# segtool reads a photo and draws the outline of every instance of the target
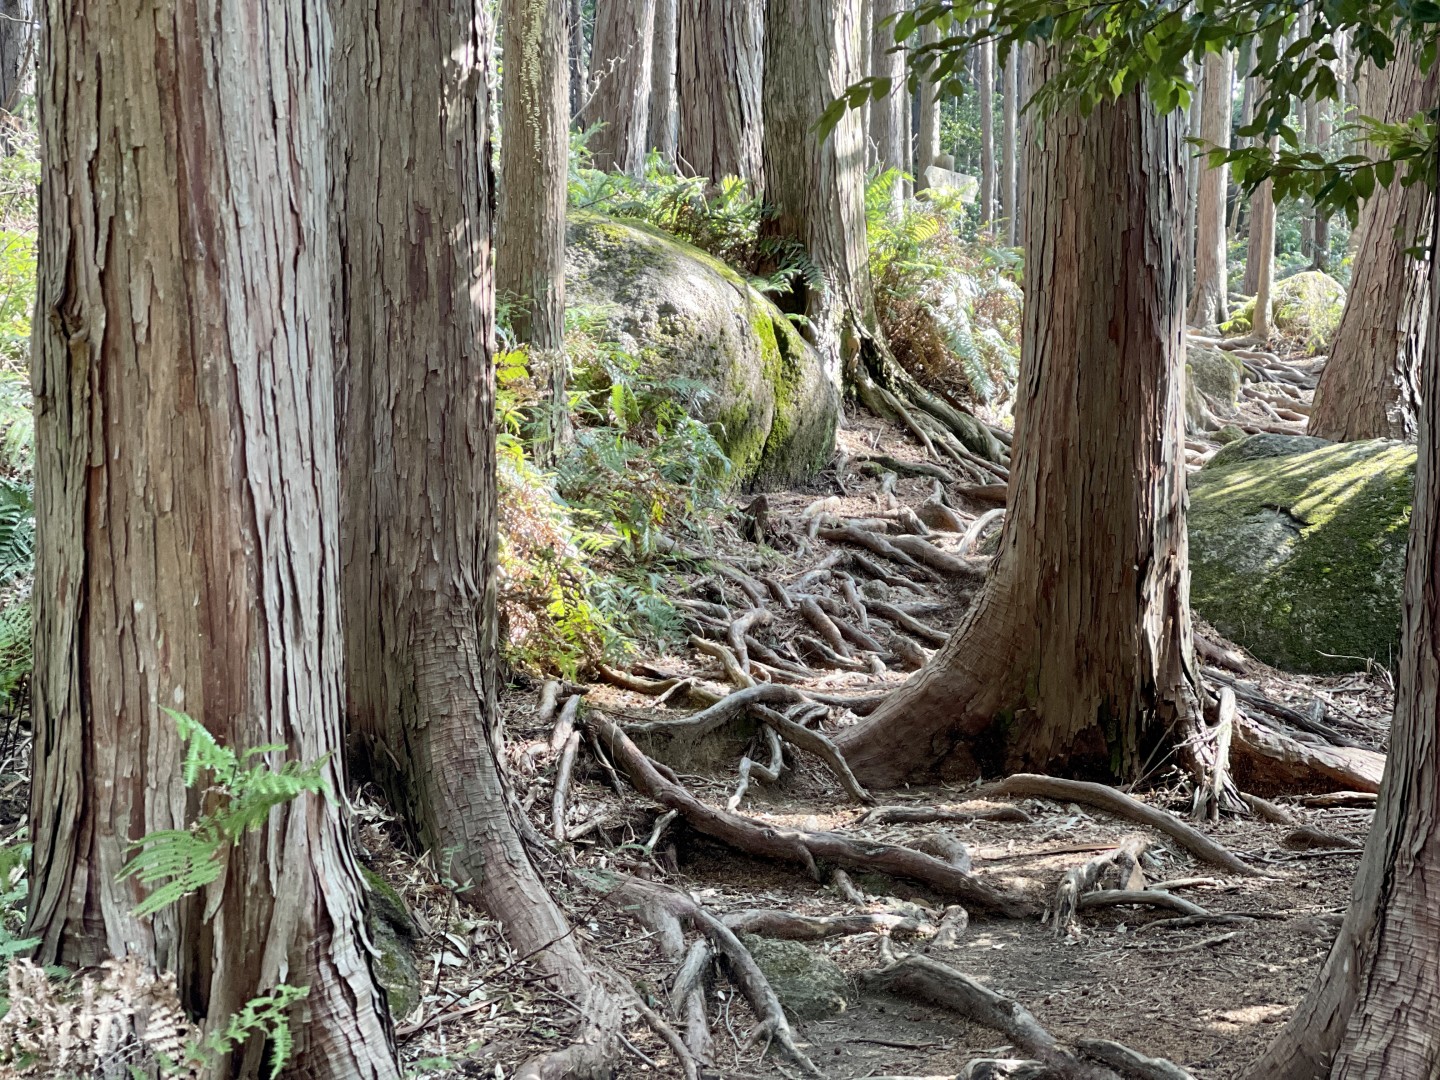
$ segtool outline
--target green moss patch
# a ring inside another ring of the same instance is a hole
[[[1295,672],[1332,673],[1361,669],[1368,659],[1390,664],[1398,652],[1401,596],[1416,454],[1412,446],[1385,441],[1333,444],[1315,439],[1267,435],[1243,439],[1224,448],[1190,483],[1191,594],[1194,611],[1268,664]]]

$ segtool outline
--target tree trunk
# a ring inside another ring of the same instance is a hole
[[[640,176],[648,147],[648,120],[651,92],[653,36],[656,0],[597,0],[593,44],[591,51],[591,95],[581,115],[582,126],[601,125],[589,144],[595,168]]]
[[[652,70],[652,99],[650,108],[648,146],[657,152],[662,160],[672,166],[676,164],[678,128],[677,81],[677,54],[678,0],[656,0]]]
[[[34,360],[37,531],[30,932],[41,939],[37,960],[77,968],[129,954],[177,975],[181,1000],[213,1030],[251,999],[283,982],[310,989],[292,1027],[296,1045],[287,1077],[398,1078],[384,996],[373,982],[360,871],[349,843],[344,808],[338,484],[329,303],[330,259],[315,233],[329,205],[324,133],[329,30],[323,6],[303,0],[274,0],[268,7],[157,2],[144,19],[109,2],[47,5],[38,83],[44,155]],[[139,882],[115,880],[138,838],[189,824],[206,796],[182,784],[183,745],[162,706],[186,711],[232,749],[284,743],[269,761],[330,759],[324,770],[335,801],[310,796],[272,810],[268,823],[226,850],[222,877],[202,893],[139,920]],[[258,1076],[263,1048],[257,1038],[219,1064],[215,1076]]]
[[[1329,273],[1330,265],[1329,249],[1330,245],[1330,213],[1322,210],[1316,212],[1314,223],[1314,252],[1310,269]],[[1322,154],[1329,152],[1329,146],[1332,136],[1331,101],[1317,103],[1318,114],[1316,140]]]
[[[906,80],[904,46],[895,41],[895,18],[906,8],[905,0],[873,0],[873,18],[871,51],[872,75],[891,80],[889,91],[870,105],[870,136],[876,150],[875,167],[882,172],[894,169],[897,174],[892,185],[893,210],[897,213],[903,203],[904,191],[903,174],[907,167],[906,136],[906,112],[908,97],[905,87]]]
[[[681,115],[678,157],[685,172],[718,181],[729,175],[751,180],[756,191],[762,190],[762,92],[764,68],[764,10],[759,0],[680,0],[679,31],[679,102]]]
[[[1362,209],[1349,296],[1316,391],[1309,431],[1321,437],[1343,441],[1377,438],[1407,439],[1415,437],[1419,385],[1430,307],[1428,260],[1408,253],[1428,231],[1436,207],[1433,186],[1422,182],[1403,188],[1398,181],[1387,187],[1378,187]],[[1434,109],[1440,96],[1440,68],[1421,75],[1414,51],[1403,44],[1391,65],[1370,75],[1372,102],[1382,106],[1379,115],[1388,122],[1402,122],[1417,112]]]
[[[874,0],[859,0],[859,18],[860,52],[858,70],[861,76],[871,74],[873,70],[873,55]],[[866,171],[874,168],[876,160],[875,147],[870,137],[872,106],[868,96],[857,112],[859,121],[860,140],[863,154],[862,169]]]
[[[996,172],[994,146],[994,63],[995,47],[993,41],[987,39],[978,46],[979,53],[977,89],[980,118],[980,181],[979,188],[980,222],[982,230],[990,233],[995,213]]]
[[[569,77],[570,117],[578,120],[589,97],[589,68],[584,13],[584,0],[568,0]]]
[[[1017,179],[1017,129],[1019,85],[1018,80],[1019,53],[1018,47],[1009,52],[1003,70],[1004,95],[1003,102],[1003,137],[1001,161],[1001,212],[1005,222],[1005,242],[1008,247],[1015,247],[1018,235],[1016,221]]]
[[[918,134],[914,170],[916,191],[923,190],[926,185],[925,169],[936,164],[941,153],[940,122],[940,94],[937,86],[928,79],[921,79],[917,88],[919,99]],[[927,45],[933,45],[939,41],[939,33],[936,23],[932,21],[921,28],[921,43]]]
[[[501,121],[505,130],[500,149],[500,194],[496,228],[495,284],[497,293],[511,304],[511,326],[518,339],[530,345],[530,369],[538,384],[549,386],[535,442],[540,460],[549,462],[568,439],[567,372],[563,347],[565,226],[568,174],[568,41],[566,31],[566,0],[503,0],[501,27],[504,55],[510,59],[503,69]]]
[[[1197,258],[1198,215],[1197,211],[1201,166],[1188,152],[1184,161],[1186,185],[1186,196],[1184,214],[1184,245],[1182,257],[1187,270],[1195,267]],[[1199,135],[1202,125],[1201,109],[1203,97],[1203,67],[1190,63],[1190,68],[1193,81],[1201,91],[1192,95],[1189,107],[1185,115],[1183,137],[1188,140]]]
[[[842,366],[858,349],[859,340],[873,325],[873,302],[867,267],[862,140],[859,116],[847,110],[827,138],[820,140],[814,127],[826,106],[859,78],[859,0],[768,0],[765,25],[764,162],[767,202],[775,211],[762,225],[763,235],[779,240],[799,242],[826,280],[822,288],[813,288],[797,278],[790,294],[776,298],[785,310],[808,317],[804,332],[822,349],[832,381],[839,387]]]
[[[1211,167],[1200,157],[1191,164],[1199,173],[1195,272],[1188,315],[1189,324],[1203,328],[1217,327],[1228,319],[1226,204],[1229,168],[1224,165]],[[1202,152],[1214,148],[1228,148],[1230,144],[1231,100],[1230,52],[1207,53],[1204,62],[1203,98],[1200,137],[1204,145]]]
[[[1440,1076],[1440,1044],[1433,1036],[1440,1019],[1440,915],[1431,886],[1440,869],[1440,778],[1435,746],[1440,734],[1440,440],[1440,372],[1435,364],[1424,364],[1414,505],[1409,541],[1400,668],[1386,774],[1344,924],[1313,989],[1250,1075],[1256,1080],[1369,1080],[1380,1077],[1415,1078]],[[1432,312],[1427,331],[1431,356],[1440,355],[1440,319]],[[1430,296],[1440,296],[1440,276],[1432,258]],[[1432,253],[1439,238],[1433,219],[1429,236]]]
[[[599,1030],[565,1075],[600,1075],[619,1018],[529,861],[511,820],[497,762],[495,561],[497,544],[493,339],[494,292],[490,271],[489,25],[473,0],[428,0],[419,14],[403,0],[338,0],[330,151],[335,173],[336,279],[334,301],[342,390],[342,567],[346,621],[347,702],[356,743],[365,762],[420,846],[445,857],[461,892],[504,922],[510,942],[556,978],[557,988],[582,1006],[586,1025]],[[558,110],[561,94],[544,107]]]
[[[0,0],[0,111],[13,112],[31,74],[37,35],[33,5],[33,0]]]
[[[1009,506],[996,562],[971,614],[926,670],[894,693],[880,709],[836,739],[854,771],[867,785],[890,787],[918,774],[1026,769],[1134,778],[1152,751],[1183,733],[1198,713],[1190,634],[1183,442],[1183,269],[1180,258],[1183,189],[1179,117],[1159,117],[1138,92],[1099,106],[1084,120],[1071,110],[1049,118],[1038,129],[1029,190],[1024,328]]]
[[[1273,332],[1271,295],[1275,269],[1275,236],[1277,209],[1273,196],[1273,182],[1266,178],[1251,195],[1251,214],[1247,264],[1247,278],[1253,263],[1255,275],[1254,292],[1255,300],[1252,318],[1252,336],[1263,342],[1268,340]],[[1278,139],[1272,139],[1270,148],[1272,155],[1278,147]]]

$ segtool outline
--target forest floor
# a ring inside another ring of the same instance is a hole
[[[868,913],[909,914],[925,924],[919,937],[857,932],[805,943],[844,972],[843,1012],[792,1021],[796,1044],[827,1078],[954,1076],[974,1057],[1027,1057],[1004,1035],[921,1000],[865,989],[858,978],[913,950],[940,961],[1023,1006],[1064,1046],[1099,1037],[1175,1062],[1202,1080],[1236,1078],[1256,1059],[1309,987],[1337,931],[1373,812],[1373,794],[1341,798],[1342,805],[1314,805],[1313,791],[1265,792],[1294,819],[1287,825],[1236,815],[1198,827],[1269,877],[1238,876],[1200,861],[1165,834],[1073,800],[992,798],[973,804],[972,784],[957,783],[877,794],[883,805],[968,810],[1016,806],[1030,819],[875,825],[816,757],[787,746],[778,783],[752,782],[735,812],[771,829],[828,830],[857,839],[922,847],[968,861],[977,878],[1050,906],[1065,874],[1137,833],[1150,841],[1144,876],[1213,914],[1244,917],[1177,926],[1173,910],[1133,905],[1085,910],[1075,931],[1063,935],[1038,918],[1000,918],[975,910],[957,940],[934,934],[954,898],[897,878],[857,874],[853,883],[820,883],[803,864],[754,858],[693,829],[682,816],[655,833],[662,809],[599,759],[594,740],[580,750],[559,820],[566,840],[552,845],[545,870],[590,949],[683,1030],[667,994],[679,961],[663,952],[661,936],[582,884],[614,872],[675,886],[727,922],[757,910],[822,917]],[[816,532],[815,525],[860,521],[882,532],[925,510],[935,482],[892,464],[925,465],[924,451],[897,428],[863,411],[849,414],[840,436],[841,462],[804,489],[767,493],[763,524],[739,509],[714,532],[714,560],[673,578],[672,586],[706,652],[690,647],[641,658],[607,681],[560,691],[583,694],[584,712],[625,726],[683,717],[744,681],[722,662],[727,620],[753,609],[757,584],[769,615],[752,635],[774,653],[767,667],[750,647],[749,670],[781,681],[792,667],[811,673],[797,681],[808,692],[868,695],[902,683],[926,639],[897,645],[893,627],[869,612],[868,632],[885,643],[892,671],[838,669],[815,649],[816,625],[784,602],[807,593],[857,626],[863,621],[843,589],[844,574],[942,634],[959,626],[978,585],[912,569]],[[434,933],[427,939],[429,992],[412,1017],[400,1018],[400,1043],[407,1056],[450,1054],[462,1075],[505,1077],[531,1053],[561,1045],[575,1018],[506,947],[501,927],[458,909],[431,869],[398,852],[379,812],[362,800],[364,845]],[[1372,750],[1385,749],[1393,692],[1386,671],[1327,678],[1288,676],[1245,657],[1234,676],[1269,699],[1330,723]],[[537,708],[537,687],[512,687],[504,699],[512,772],[537,833],[554,835],[555,711]],[[713,970],[704,995],[713,1041],[707,1077],[800,1076],[796,1065],[748,1037],[758,1023],[744,996]],[[1237,422],[1251,430],[1303,430],[1267,398],[1307,402],[1314,364],[1261,359],[1247,384]],[[717,811],[735,792],[744,737],[675,766],[678,782]],[[621,1075],[683,1076],[682,1067],[659,1039],[639,1021],[627,1030],[630,1046]],[[931,529],[926,541],[951,554],[977,543],[970,527],[993,506],[958,496],[958,485],[943,484],[963,532]],[[1173,766],[1135,796],[1188,821],[1191,796]],[[890,575],[914,576],[916,587],[876,587],[863,559]],[[822,732],[856,720],[838,705],[819,718]],[[1207,459],[1215,444],[1189,439],[1192,460]],[[747,750],[763,762],[770,757],[761,729]],[[1241,652],[1199,625],[1196,631],[1234,655]],[[1329,841],[1296,834],[1298,824],[1324,831]]]
[[[1223,919],[1177,926],[1173,911],[1146,905],[1086,909],[1073,932],[1057,934],[1051,922],[970,912],[968,927],[954,924],[953,897],[902,879],[852,871],[853,882],[803,865],[740,853],[678,818],[656,831],[662,811],[583,741],[560,813],[565,840],[555,843],[554,793],[561,755],[552,749],[558,709],[537,707],[541,686],[517,682],[503,697],[512,777],[539,840],[538,861],[588,949],[683,1031],[668,995],[679,963],[658,934],[592,885],[618,874],[673,886],[728,923],[754,911],[823,918],[867,913],[908,917],[919,934],[849,933],[804,943],[842,972],[843,1012],[792,1021],[796,1045],[826,1077],[953,1077],[974,1057],[1027,1057],[1005,1035],[924,1001],[864,987],[861,978],[909,952],[940,961],[1027,1009],[1064,1047],[1099,1037],[1175,1062],[1201,1080],[1236,1078],[1254,1061],[1310,986],[1338,927],[1373,811],[1373,795],[1313,806],[1312,791],[1267,792],[1294,820],[1288,825],[1237,815],[1198,827],[1269,877],[1239,876],[1199,860],[1165,834],[1077,801],[989,796],[979,803],[965,781],[876,794],[881,805],[949,809],[957,821],[877,824],[815,756],[786,746],[778,782],[753,782],[734,812],[771,830],[829,831],[859,841],[914,846],[967,862],[976,878],[1049,907],[1065,874],[1138,833],[1150,842],[1144,877]],[[924,571],[826,536],[817,527],[858,521],[878,535],[918,516],[934,518],[934,479],[906,468],[936,466],[903,431],[861,410],[846,416],[839,463],[803,489],[767,492],[763,525],[741,509],[716,524],[704,561],[669,583],[695,634],[691,645],[637,658],[606,681],[558,688],[560,701],[580,694],[582,729],[600,716],[622,726],[685,717],[734,687],[715,646],[728,641],[726,619],[754,609],[744,588],[759,589],[770,620],[752,626],[751,672],[795,679],[806,692],[863,697],[899,685],[937,639],[902,635],[869,607],[868,630],[890,656],[884,671],[839,668],[809,641],[820,633],[791,603],[804,594],[859,627],[861,619],[845,588],[846,574],[867,600],[895,604],[941,637],[959,626],[978,587],[978,579]],[[562,1046],[575,1025],[574,1005],[547,990],[528,958],[514,954],[500,925],[457,902],[440,865],[404,851],[396,825],[366,789],[354,793],[361,857],[402,895],[415,920],[424,994],[409,1015],[397,1017],[397,1041],[414,1074],[507,1078],[532,1055]],[[1373,750],[1385,749],[1393,690],[1384,670],[1333,678],[1293,677],[1244,658],[1235,676],[1270,700],[1324,720]],[[704,1076],[744,1078],[801,1075],[796,1064],[751,1037],[757,1017],[736,985],[711,964],[703,996],[713,1040]],[[1000,527],[993,503],[964,497],[984,480],[946,462],[957,483],[941,485],[957,517],[922,539],[944,553],[971,560]],[[1247,384],[1238,423],[1256,430],[1304,430],[1268,398],[1308,402],[1309,365],[1260,360],[1280,382]],[[706,761],[677,765],[676,779],[704,805],[720,811],[732,797],[749,735],[725,743],[720,732]],[[26,812],[25,738],[13,724],[0,739],[0,840],[16,835]],[[639,1020],[629,1025],[620,1076],[683,1077],[680,1062]],[[1188,820],[1190,793],[1178,769],[1160,770],[1136,798]],[[823,733],[857,720],[851,709],[836,705],[819,716],[803,705],[793,712]],[[1026,820],[965,819],[967,812],[1016,807]],[[1339,848],[1295,835],[1300,823],[1324,831]],[[1196,463],[1215,449],[1202,437],[1187,440]],[[913,577],[913,586],[876,584],[866,561],[893,581]],[[761,731],[747,749],[764,761],[770,751]],[[1198,633],[1233,654],[1240,652],[1199,625]]]

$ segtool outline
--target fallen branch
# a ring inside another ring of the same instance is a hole
[[[891,914],[865,914],[830,916],[809,916],[773,909],[757,909],[728,914],[722,917],[725,924],[736,932],[789,940],[815,940],[868,933],[903,934],[919,934],[926,928],[918,919]]]
[[[691,826],[746,853],[804,865],[819,880],[817,860],[823,859],[842,867],[914,880],[933,887],[965,904],[1013,917],[1022,917],[1033,911],[1029,902],[998,890],[969,873],[922,853],[895,845],[855,840],[834,832],[810,832],[763,825],[746,818],[710,807],[677,783],[667,780],[618,726],[596,712],[585,719],[638,790],[665,808],[678,810]]]
[[[970,810],[956,810],[932,806],[904,806],[893,805],[876,807],[868,811],[857,820],[855,824],[870,825],[901,823],[968,822],[981,821],[1019,823],[1030,823],[1034,819],[1021,808],[1008,805],[1000,805]]]
[[[1341,789],[1378,793],[1384,769],[1385,755],[1361,748],[1310,745],[1301,743],[1271,728],[1261,725],[1242,714],[1237,717],[1233,750],[1248,760],[1255,773],[1278,787],[1302,790],[1320,777]]]
[[[1213,668],[1206,667],[1201,669],[1205,677],[1219,682],[1233,690],[1237,698],[1258,709],[1299,729],[1318,736],[1338,747],[1365,749],[1362,744],[1341,734],[1331,727],[1300,711],[1271,700],[1257,691],[1245,686],[1237,680]]]
[[[1167,892],[1144,889],[1138,890],[1125,889],[1090,892],[1079,897],[1078,906],[1081,910],[1094,908],[1127,905],[1145,905],[1170,909],[1187,916],[1205,916],[1209,914],[1207,910],[1183,898]]]
[[[1152,827],[1170,837],[1198,858],[1245,876],[1267,876],[1264,872],[1248,865],[1227,849],[1165,811],[1151,807],[1115,789],[1096,783],[1068,780],[1035,774],[1017,774],[979,790],[976,795],[992,795],[1042,797],[1064,802],[1073,801],[1098,807],[1116,815]]]
[[[575,758],[581,738],[581,732],[572,728],[564,743],[558,767],[552,801],[552,834],[556,840],[562,842],[566,840],[566,806]],[[576,701],[573,696],[569,701]]]

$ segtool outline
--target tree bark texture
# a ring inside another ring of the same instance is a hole
[[[847,111],[826,140],[818,138],[815,126],[824,108],[859,77],[861,46],[859,0],[768,0],[765,25],[764,162],[767,202],[775,211],[762,225],[763,234],[779,240],[799,242],[824,278],[824,287],[816,290],[798,281],[791,295],[778,298],[785,309],[807,316],[806,334],[821,348],[831,380],[839,387],[843,356],[853,352],[873,321],[873,302],[867,266],[864,197],[864,144],[858,115]]]
[[[1195,271],[1188,314],[1189,324],[1204,328],[1217,327],[1228,319],[1226,203],[1228,184],[1228,166],[1212,166],[1198,156],[1191,165],[1198,173]],[[1200,138],[1203,143],[1202,154],[1212,148],[1228,149],[1230,144],[1231,104],[1231,55],[1227,49],[1207,54],[1204,60]]]
[[[977,91],[980,117],[980,151],[981,155],[979,193],[981,228],[988,232],[993,232],[992,224],[995,216],[996,175],[994,109],[995,80],[994,69],[995,49],[994,42],[987,39],[978,45]]]
[[[569,38],[569,59],[570,71],[569,80],[570,114],[573,119],[578,119],[589,96],[589,52],[585,30],[584,0],[568,0],[568,15],[567,30]]]
[[[893,786],[916,774],[1014,769],[1135,777],[1148,755],[1199,715],[1190,632],[1183,445],[1182,173],[1179,117],[1160,117],[1134,92],[1082,119],[1073,111],[1060,113],[1039,126],[1029,187],[1026,289],[1045,303],[1026,303],[1009,504],[996,562],[971,614],[925,670],[892,695],[880,709],[836,739],[857,777],[869,786]]]
[[[1009,53],[1003,67],[1002,142],[1000,199],[1002,216],[1005,222],[1005,244],[1014,248],[1018,235],[1016,221],[1017,183],[1017,131],[1019,84],[1018,75],[1019,55],[1017,47]]]
[[[0,0],[0,111],[10,112],[14,110],[29,78],[35,55],[37,33],[33,0]]]
[[[869,119],[871,140],[875,147],[877,169],[881,171],[895,170],[902,174],[909,165],[906,144],[908,94],[905,87],[906,79],[904,46],[895,41],[895,18],[906,8],[905,0],[873,0],[873,12],[871,51],[872,75],[891,80],[888,93],[871,102]],[[892,187],[892,198],[897,213],[904,197],[904,179],[898,174]]]
[[[925,169],[936,164],[941,152],[940,97],[938,85],[928,79],[921,79],[917,88],[919,101],[914,171],[916,191],[922,190],[926,186]],[[936,23],[932,21],[920,29],[921,44],[932,45],[939,41],[939,33]]]
[[[511,325],[518,338],[538,350],[555,351],[563,346],[565,214],[568,176],[568,54],[566,0],[504,0],[501,15],[502,44],[506,59],[501,86],[503,134],[500,153],[499,209],[496,224],[495,283],[497,292],[513,302]],[[554,389],[563,396],[563,378]]]
[[[759,0],[680,0],[678,93],[680,117],[678,156],[684,172],[718,181],[729,175],[749,180],[756,191],[763,190],[763,140],[762,93],[764,73],[764,9]]]
[[[594,35],[590,62],[591,96],[582,113],[582,126],[601,125],[588,143],[596,169],[613,170],[637,176],[642,172],[648,147],[648,120],[651,92],[653,36],[656,0],[597,0]]]
[[[1435,191],[1423,181],[1403,188],[1398,181],[1387,187],[1378,187],[1361,211],[1349,296],[1315,393],[1310,432],[1321,437],[1344,441],[1376,438],[1413,439],[1416,433],[1420,382],[1431,303],[1428,258],[1409,254],[1429,232],[1435,209]],[[1433,109],[1440,101],[1440,68],[1421,75],[1414,50],[1402,44],[1393,64],[1371,74],[1372,101],[1383,104],[1379,115],[1388,122],[1401,122],[1416,112]]]
[[[676,162],[678,129],[677,80],[677,59],[678,0],[656,0],[652,65],[652,97],[650,109],[648,143],[664,161],[673,166]]]
[[[1272,332],[1272,293],[1275,265],[1275,240],[1277,208],[1273,195],[1273,182],[1267,178],[1252,192],[1250,226],[1247,257],[1247,278],[1254,266],[1254,303],[1252,319],[1252,335],[1262,341],[1268,340]],[[1278,140],[1272,140],[1271,149],[1272,155],[1278,147]]]
[[[1433,363],[1423,366],[1417,471],[1403,610],[1401,659],[1389,755],[1377,807],[1343,927],[1311,992],[1250,1075],[1258,1080],[1371,1080],[1378,1077],[1421,1078],[1440,1075],[1440,1043],[1434,1036],[1440,1020],[1440,909],[1434,899],[1440,887],[1440,759],[1435,748],[1440,734],[1440,441],[1440,374]],[[1427,334],[1432,356],[1440,349],[1440,319],[1432,315]],[[1431,261],[1431,297],[1440,295],[1440,281]],[[1440,238],[1432,220],[1430,246]]]
[[[336,118],[331,123],[337,280],[334,300],[342,394],[342,568],[346,622],[347,703],[354,735],[370,771],[422,846],[448,859],[448,874],[505,926],[513,945],[557,978],[557,988],[585,1007],[585,1020],[613,1026],[617,1018],[525,852],[512,822],[496,758],[496,610],[494,570],[497,544],[493,340],[494,292],[490,269],[489,25],[472,0],[337,0]]]
[[[306,1078],[398,1078],[384,996],[374,983],[363,919],[363,886],[344,820],[338,480],[330,319],[330,262],[323,233],[328,201],[324,114],[330,30],[324,6],[306,1],[157,3],[144,19],[112,3],[52,0],[45,8],[39,84],[44,167],[34,367],[37,529],[30,932],[41,939],[37,959],[77,968],[129,953],[177,975],[182,1002],[213,1027],[279,982],[310,988],[294,1016],[295,1053],[285,1075]],[[132,915],[141,894],[137,880],[116,881],[134,840],[193,822],[206,795],[182,784],[183,748],[164,706],[187,712],[232,749],[283,743],[270,761],[332,758],[324,768],[334,801],[308,796],[272,810],[268,822],[225,851],[222,877],[203,892],[143,920]],[[216,1076],[259,1076],[262,1050],[258,1038],[218,1064]]]

